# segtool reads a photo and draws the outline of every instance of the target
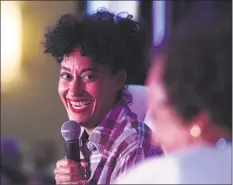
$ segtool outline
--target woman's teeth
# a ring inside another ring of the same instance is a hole
[[[86,101],[82,101],[76,102],[70,101],[70,105],[71,104],[73,108],[79,109],[82,108],[87,107],[87,105],[88,105],[92,102],[89,100],[84,100]]]

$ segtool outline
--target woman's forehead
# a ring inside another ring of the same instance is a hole
[[[83,56],[80,54],[80,50],[75,50],[75,51],[68,55],[64,56],[64,57],[61,63],[61,66],[65,66],[69,68],[75,69],[82,68],[93,68],[97,69],[98,67],[97,63],[93,62],[92,58],[87,56]]]
[[[72,54],[68,56],[64,56],[63,60],[61,63],[61,69],[66,69],[70,71],[75,73],[77,72],[81,72],[86,69],[91,69],[89,70],[94,71],[103,74],[107,74],[107,75],[111,74],[111,70],[106,66],[93,61],[93,60],[91,57],[87,56],[82,56],[79,52],[79,55],[76,51],[75,55],[73,52]]]

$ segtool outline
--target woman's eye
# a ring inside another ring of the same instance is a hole
[[[88,75],[84,75],[82,78],[82,79],[91,81],[95,80],[96,77],[94,75],[90,74]]]
[[[68,73],[62,73],[60,76],[64,79],[71,79],[72,77],[73,76]]]

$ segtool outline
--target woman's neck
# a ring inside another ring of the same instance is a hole
[[[90,136],[92,132],[94,129],[95,128],[84,128],[88,135]]]
[[[230,131],[228,129],[216,127],[217,126],[212,126],[212,127],[204,132],[201,137],[202,139],[203,140],[208,143],[212,145],[216,145],[216,144],[219,140],[220,139],[231,139],[232,137]]]

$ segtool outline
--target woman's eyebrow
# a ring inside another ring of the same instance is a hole
[[[71,72],[72,71],[68,68],[64,66],[61,66],[60,70],[61,69],[62,70],[63,68],[63,70]]]
[[[96,68],[83,68],[80,70],[80,74],[81,74],[88,71],[97,72],[98,72],[98,69]],[[64,70],[70,72],[71,72],[70,68],[63,66],[61,66],[60,70]]]
[[[80,74],[88,71],[96,72],[99,71],[95,68],[82,68],[80,72]]]

